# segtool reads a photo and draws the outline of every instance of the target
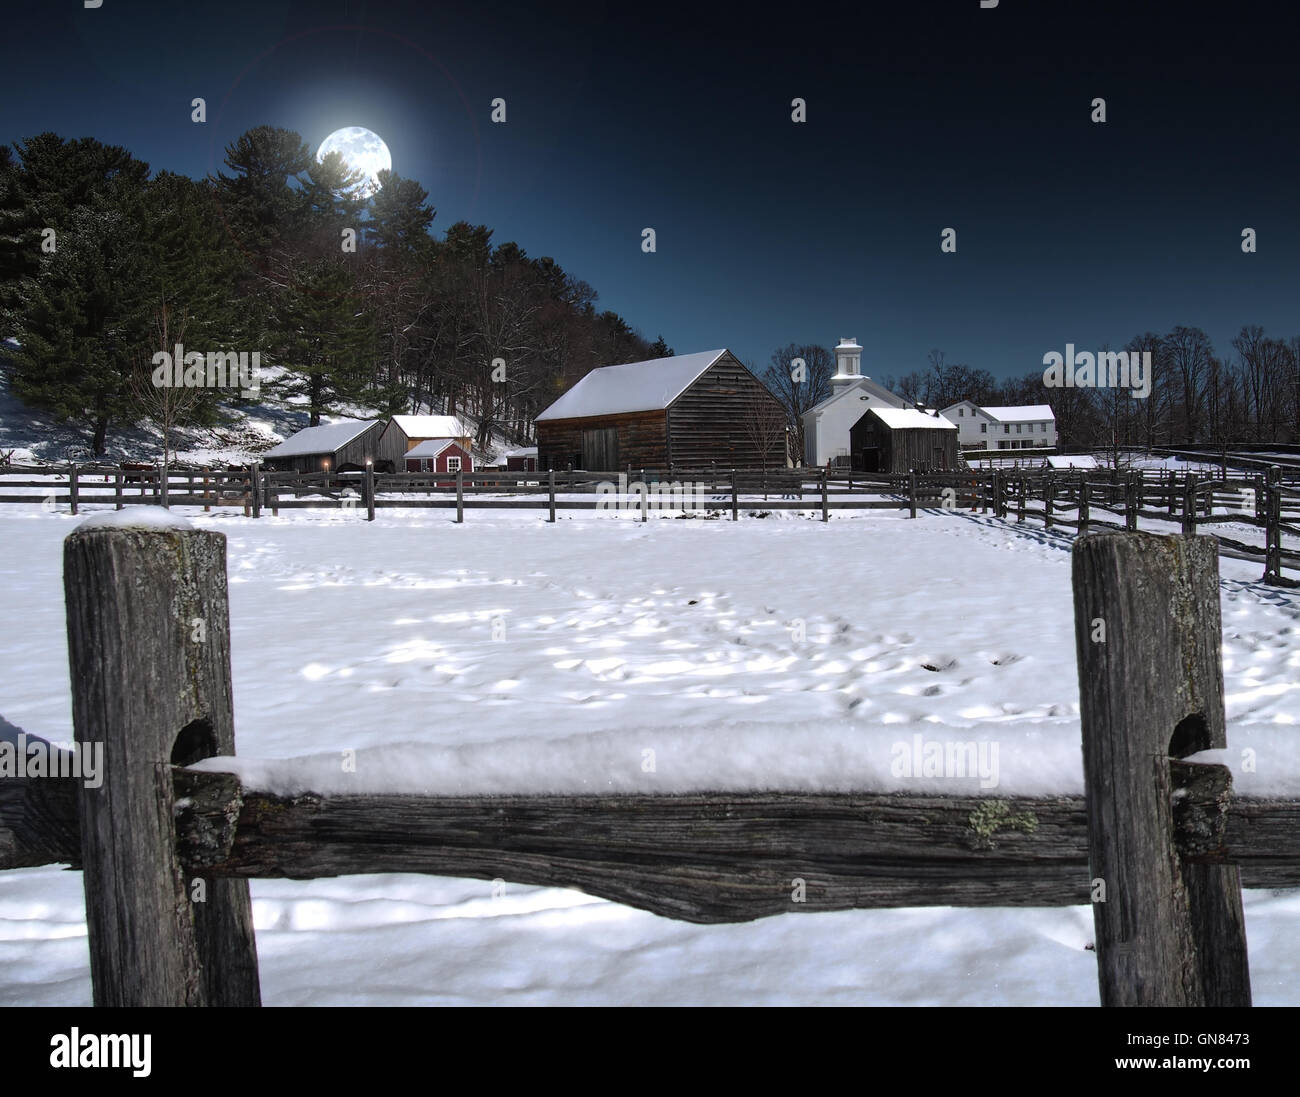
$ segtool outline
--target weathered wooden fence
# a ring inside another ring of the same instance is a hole
[[[96,1004],[256,1004],[260,995],[246,879],[254,877],[308,878],[356,873],[418,872],[573,888],[695,923],[736,922],[782,913],[925,904],[981,906],[1094,904],[1102,1003],[1239,1005],[1250,1000],[1239,886],[1300,887],[1300,801],[1235,799],[1227,769],[1185,761],[1190,753],[1224,744],[1216,547],[1211,538],[1107,533],[1076,541],[1074,584],[1086,783],[1085,797],[1023,798],[784,793],[547,797],[277,796],[243,787],[235,776],[186,768],[199,759],[234,752],[224,535],[184,526],[98,526],[93,521],[65,541],[65,585],[76,741],[106,745],[106,776],[101,788],[80,787],[71,777],[0,780],[0,868],[64,862],[84,871],[92,979]]]
[[[579,471],[550,472],[402,473],[273,472],[254,465],[244,470],[175,470],[164,476],[154,469],[34,468],[0,471],[0,503],[68,505],[74,515],[85,505],[110,504],[119,510],[136,502],[167,506],[238,506],[251,518],[293,509],[344,509],[374,520],[379,509],[454,509],[459,523],[471,509],[544,510],[552,523],[560,510],[631,510],[646,522],[650,513],[680,510],[719,517],[787,510],[812,511],[828,522],[832,510],[906,510],[914,519],[920,509],[975,510],[1004,519],[1041,520],[1047,528],[1137,530],[1141,521],[1177,522],[1184,533],[1227,523],[1251,525],[1263,530],[1263,546],[1217,534],[1222,555],[1264,562],[1264,583],[1294,585],[1283,569],[1300,570],[1300,546],[1286,546],[1282,537],[1300,538],[1300,486],[1278,467],[1220,477],[1165,471],[991,469],[893,476],[844,470],[628,469],[620,476]]]

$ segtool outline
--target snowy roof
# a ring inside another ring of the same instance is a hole
[[[1001,422],[1019,422],[1049,420],[1054,420],[1054,415],[1050,406],[1046,405],[1014,406],[989,406],[977,405],[985,412]]]
[[[266,452],[263,457],[284,457],[308,455],[323,453],[332,453],[343,447],[380,421],[376,420],[342,420],[338,422],[305,428]]]
[[[443,437],[430,439],[421,442],[408,451],[404,456],[408,458],[430,458],[435,457],[451,445],[458,444],[456,439]]]
[[[410,438],[426,439],[462,437],[470,433],[456,416],[438,415],[394,415],[391,420]]]
[[[839,391],[832,394],[803,413],[806,421],[811,417],[816,418],[832,404],[853,394],[858,399],[864,399],[862,393],[864,389],[879,399],[896,401],[895,406],[902,401],[898,396],[866,375],[852,377],[852,383],[842,385]]]
[[[538,447],[526,447],[506,451],[502,456],[507,458],[516,457],[534,457],[538,455]]]
[[[640,362],[596,368],[536,417],[536,421],[552,420],[665,409],[688,387],[727,351],[723,349]]]
[[[868,409],[891,429],[957,429],[956,425],[940,416],[932,416],[914,409],[884,408],[877,407]]]
[[[1077,468],[1092,469],[1098,467],[1097,459],[1091,455],[1075,455],[1071,456],[1050,456],[1045,459],[1051,468]]]

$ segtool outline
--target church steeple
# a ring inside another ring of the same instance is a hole
[[[860,362],[862,347],[857,344],[854,337],[843,337],[835,349],[837,360],[837,372],[831,379],[832,393],[837,394],[845,387],[861,379]]]

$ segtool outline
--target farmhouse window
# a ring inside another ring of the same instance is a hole
[[[981,433],[987,433],[987,423],[981,423],[980,425]]]
[[[461,470],[462,466],[462,459],[458,456],[449,456],[447,460],[447,472],[456,472]]]
[[[1004,424],[1004,434],[1010,434],[1010,424]]]

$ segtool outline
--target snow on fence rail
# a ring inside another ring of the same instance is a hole
[[[1228,768],[1189,760],[1197,751],[1225,747],[1217,554],[1213,539],[1109,532],[1075,542],[1073,578],[1085,765],[1085,797],[1052,799],[761,792],[646,796],[277,796],[245,787],[231,774],[189,768],[203,758],[235,755],[224,535],[167,517],[95,517],[65,539],[64,570],[76,744],[102,743],[107,762],[96,788],[68,777],[0,778],[0,868],[66,862],[83,870],[94,1001],[98,1005],[253,1005],[261,1000],[247,879],[412,871],[574,888],[694,922],[737,922],[775,914],[903,905],[1049,905],[1093,901],[1102,1004],[1243,1005],[1250,997],[1240,886],[1300,886],[1300,800],[1235,800]],[[1152,601],[1176,612],[1151,614]]]

